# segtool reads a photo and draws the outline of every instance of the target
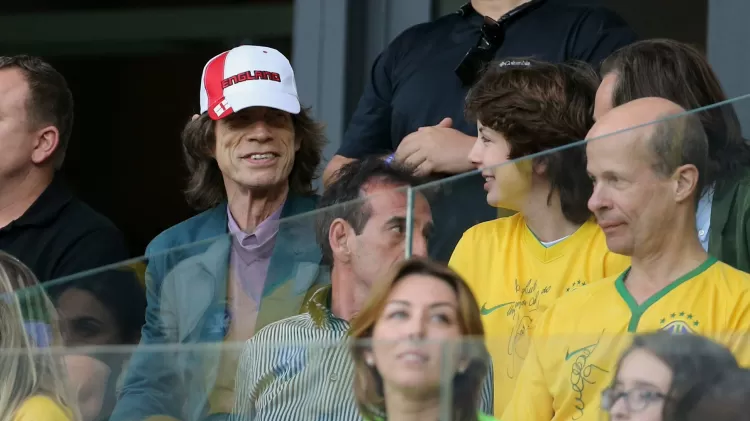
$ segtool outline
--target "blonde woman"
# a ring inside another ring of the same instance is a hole
[[[62,356],[54,353],[54,348],[63,346],[54,307],[30,270],[18,260],[4,252],[0,252],[0,325],[0,421],[80,421],[77,405],[69,393]]]
[[[355,363],[354,390],[357,404],[363,417],[368,421],[439,420],[442,406],[450,406],[451,421],[493,421],[492,417],[478,412],[480,389],[489,368],[489,357],[484,344],[484,332],[477,303],[465,282],[455,273],[443,265],[422,259],[410,259],[399,265],[388,279],[374,286],[368,303],[352,322],[351,330],[353,339],[352,352]],[[441,401],[441,385],[452,385],[452,401],[447,405]],[[455,355],[449,360],[444,359],[444,355]],[[446,370],[451,373],[449,378],[445,377]]]

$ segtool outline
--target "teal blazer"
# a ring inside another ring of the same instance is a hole
[[[111,421],[141,421],[151,416],[169,416],[183,421],[200,420],[206,415],[208,395],[212,389],[220,354],[220,346],[210,345],[223,342],[227,326],[227,285],[231,239],[228,233],[227,203],[223,203],[162,232],[147,247],[148,266],[146,271],[147,301],[146,321],[142,331],[142,338],[125,374],[118,402]],[[318,196],[297,196],[290,194],[282,210],[282,219],[265,281],[263,296],[260,303],[256,330],[269,323],[299,313],[307,293],[318,282],[321,253],[315,238],[313,214],[287,219],[292,216],[315,211]]]

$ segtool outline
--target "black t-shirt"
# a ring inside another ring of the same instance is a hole
[[[14,256],[29,267],[42,283],[51,280],[126,260],[129,256],[123,235],[109,220],[75,198],[60,180],[54,180],[22,216],[0,230],[0,249]]]
[[[420,127],[436,125],[445,117],[453,118],[453,127],[471,136],[476,136],[476,124],[464,119],[464,101],[468,88],[462,84],[454,71],[469,49],[475,46],[480,36],[483,17],[470,8],[464,15],[456,13],[409,28],[395,39],[379,56],[373,65],[370,79],[349,125],[337,154],[349,158],[361,159],[369,155],[390,153],[396,150],[402,139]],[[612,52],[636,40],[636,35],[618,15],[604,8],[561,4],[545,0],[535,0],[529,12],[514,16],[505,22],[504,39],[494,58],[528,57],[550,62],[585,61],[597,66]],[[446,262],[464,230],[477,223],[495,218],[498,212],[486,204],[483,182],[477,175],[450,182],[450,188],[444,188],[434,201],[433,214],[437,230],[431,246],[431,255]]]

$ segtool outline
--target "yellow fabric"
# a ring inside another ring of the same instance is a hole
[[[145,295],[146,286],[145,277],[146,267],[146,263],[142,261],[132,263],[126,266],[134,273],[137,278],[139,283],[143,287]]]
[[[619,355],[632,339],[631,333],[664,330],[675,333],[694,333],[708,336],[729,347],[744,367],[750,364],[747,340],[743,340],[750,328],[750,276],[710,257],[704,264],[677,280],[639,306],[624,286],[623,276],[606,279],[562,297],[550,307],[541,319],[533,336],[531,348],[520,375],[511,401],[502,417],[503,421],[555,421],[560,420],[597,421],[601,419],[600,400],[601,393],[611,382]]]
[[[588,221],[565,240],[546,248],[528,228],[521,213],[477,225],[466,231],[455,250],[449,264],[455,270],[468,282],[480,305],[488,348],[491,354],[494,368],[494,392],[495,414],[501,414],[510,399],[524,359],[528,352],[529,334],[534,328],[538,317],[561,295],[603,278],[621,273],[629,266],[630,258],[609,252],[602,232],[593,221]]]
[[[72,421],[73,418],[69,410],[59,404],[54,400],[46,396],[39,395],[28,398],[24,401],[16,412],[13,421]]]

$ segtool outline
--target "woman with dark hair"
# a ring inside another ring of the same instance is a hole
[[[441,419],[441,384],[452,384],[451,421],[493,421],[492,417],[478,413],[480,388],[491,364],[484,344],[484,332],[477,304],[469,288],[457,274],[440,264],[421,259],[410,259],[397,266],[390,277],[374,286],[367,304],[355,318],[351,325],[352,353],[355,364],[354,392],[360,412],[366,420],[430,420]],[[451,372],[449,379],[440,376]],[[445,360],[447,354],[455,358]]]
[[[130,357],[129,352],[79,353],[75,347],[108,347],[114,345],[135,345],[139,342],[141,328],[145,321],[146,298],[144,290],[134,273],[128,268],[118,268],[53,285],[49,286],[49,293],[59,314],[62,333],[66,346],[73,349],[67,359],[71,380],[78,388],[78,395],[82,411],[88,420],[108,419],[115,405],[117,382]]]
[[[738,368],[727,370],[716,377],[697,386],[677,404],[674,413],[664,417],[666,421],[745,421],[750,420],[750,371]]]
[[[118,269],[105,272],[107,280],[98,276],[86,277],[50,287],[50,293],[61,316],[61,321],[67,346],[110,345],[133,345],[138,343],[141,329],[145,321],[145,313],[146,303],[145,292],[134,274],[128,269]]]
[[[705,188],[697,211],[697,233],[705,250],[720,260],[742,271],[750,271],[750,237],[748,237],[750,216],[750,158],[750,144],[741,136],[741,126],[732,104],[714,105],[728,99],[704,54],[689,45],[668,39],[653,39],[634,43],[615,52],[603,62],[601,69],[602,81],[597,92],[593,118],[599,118],[613,108],[634,100],[647,97],[660,97],[672,101],[687,110],[706,109],[698,113],[709,140],[710,169],[703,175]]]
[[[705,381],[713,379],[726,370],[737,368],[737,362],[731,352],[721,345],[701,336],[689,334],[671,334],[664,331],[635,336],[632,344],[621,356],[616,369],[612,385],[602,393],[601,408],[610,414],[613,420],[658,421],[669,419],[666,415],[674,413],[677,406],[695,387]]]
[[[584,146],[574,144],[585,138],[593,123],[591,114],[597,82],[595,71],[584,65],[552,64],[523,59],[492,63],[466,97],[466,115],[477,123],[479,135],[468,158],[483,173],[488,204],[519,212],[514,215],[475,225],[464,233],[450,260],[450,266],[465,278],[475,295],[481,298],[481,314],[491,341],[489,347],[495,368],[503,375],[495,376],[495,413],[501,414],[509,402],[529,346],[529,338],[538,316],[558,298],[567,292],[623,271],[628,267],[631,259],[609,252],[605,237],[587,206],[593,187],[587,172]]]

